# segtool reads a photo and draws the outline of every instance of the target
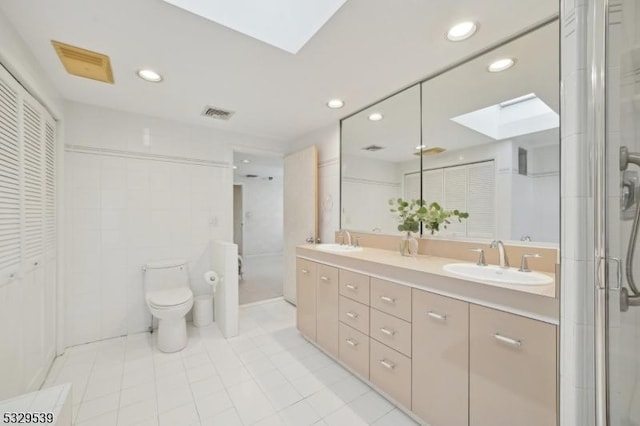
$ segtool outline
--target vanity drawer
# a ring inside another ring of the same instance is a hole
[[[370,276],[345,270],[339,270],[340,294],[344,296],[364,304],[369,305],[370,291],[370,286],[369,277]]]
[[[370,342],[370,381],[408,409],[411,409],[411,359],[388,347],[372,339]]]
[[[343,323],[348,325],[368,335],[369,333],[369,326],[370,310],[369,306],[357,302],[340,295],[339,308],[339,320]]]
[[[370,344],[368,336],[346,325],[341,323],[339,327],[339,356],[340,360],[357,372],[364,378],[369,379],[369,372]]]
[[[379,310],[390,314],[409,322],[411,321],[411,287],[376,278],[371,278],[371,291],[370,306]]]
[[[380,342],[400,352],[409,357],[411,356],[411,323],[405,321],[388,314],[372,309],[371,312],[371,319],[370,336]]]

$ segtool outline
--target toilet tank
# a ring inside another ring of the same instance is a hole
[[[187,263],[185,259],[171,259],[167,260],[149,261],[143,268],[145,292],[155,291],[160,290],[179,287],[189,287],[189,279]]]

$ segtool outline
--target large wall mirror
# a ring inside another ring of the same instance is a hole
[[[559,240],[560,207],[559,89],[559,26],[556,20],[460,65],[393,96],[342,121],[342,228],[365,232],[397,234],[395,218],[388,213],[387,200],[392,197],[421,198],[428,203],[436,201],[446,209],[458,209],[469,213],[469,219],[439,232],[439,237],[517,240],[557,244]],[[396,119],[380,133],[366,125],[384,122],[367,123],[370,114],[393,102],[404,105],[405,120]],[[512,59],[514,65],[502,71],[494,72],[488,68],[498,60]],[[383,186],[391,170],[395,170],[396,185]],[[409,101],[409,92],[421,99],[421,106]],[[380,145],[383,149],[371,152],[365,151],[368,145]],[[415,115],[420,114],[420,125],[415,125]],[[358,180],[367,181],[368,185],[355,185]]]
[[[422,87],[418,84],[394,95],[342,121],[341,128],[342,151],[341,156],[341,220],[343,228],[369,232],[376,232],[388,234],[397,233],[397,222],[394,216],[390,214],[387,202],[389,198],[399,198],[418,199],[420,195],[420,158],[416,155],[416,146],[420,145],[421,136],[420,91]]]

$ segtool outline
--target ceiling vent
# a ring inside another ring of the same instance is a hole
[[[363,148],[362,149],[366,151],[373,152],[374,152],[385,149],[386,148],[381,146],[375,145],[370,145]]]
[[[206,106],[202,113],[203,116],[222,120],[229,120],[236,112],[224,110],[220,108],[210,106]]]
[[[114,80],[109,57],[106,55],[59,42],[52,40],[52,43],[63,65],[68,73],[78,76],[94,80],[113,84]]]
[[[418,156],[422,155],[423,156],[434,155],[439,154],[447,150],[441,147],[433,147],[431,148],[427,148],[423,149],[419,152],[415,152],[414,155]]]

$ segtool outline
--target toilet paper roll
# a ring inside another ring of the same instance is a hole
[[[219,276],[215,271],[211,271],[211,270],[204,273],[204,278],[205,282],[213,287],[214,293],[220,280]]]

